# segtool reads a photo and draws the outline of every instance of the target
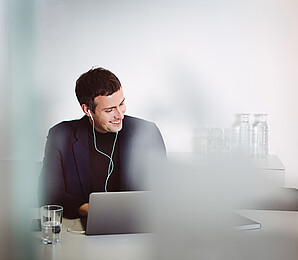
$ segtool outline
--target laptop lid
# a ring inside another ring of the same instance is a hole
[[[110,192],[106,193],[102,192],[91,193],[89,199],[89,205],[86,229],[86,235],[122,234],[135,233],[144,233],[149,232],[149,206],[148,202],[149,192],[143,191],[134,191],[132,192]]]

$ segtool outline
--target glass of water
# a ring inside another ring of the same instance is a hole
[[[41,225],[42,229],[42,243],[47,244],[56,244],[61,242],[62,225],[63,207],[58,205],[46,205],[40,208]]]

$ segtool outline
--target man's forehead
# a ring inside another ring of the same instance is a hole
[[[95,106],[99,105],[100,107],[111,106],[116,106],[118,105],[124,100],[123,93],[122,89],[120,88],[118,91],[113,93],[114,94],[108,95],[99,95],[94,98],[94,102]]]

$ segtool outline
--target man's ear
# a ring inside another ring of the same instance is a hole
[[[91,109],[85,104],[82,104],[81,107],[85,115],[88,115],[86,116],[90,117],[90,114],[87,112]]]

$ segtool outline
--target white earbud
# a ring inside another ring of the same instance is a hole
[[[87,111],[93,121],[93,118],[90,112],[90,110]]]

